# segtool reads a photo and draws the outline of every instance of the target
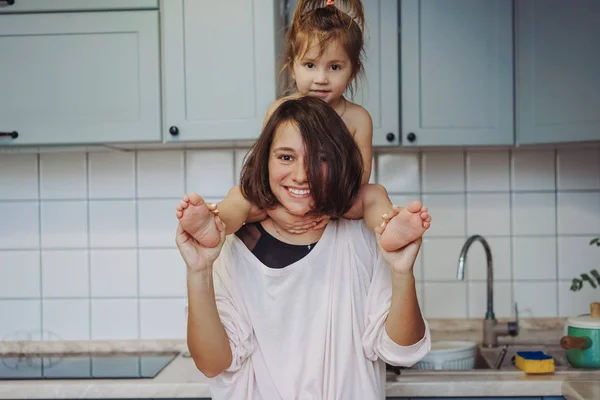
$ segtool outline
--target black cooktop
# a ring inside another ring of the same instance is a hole
[[[153,378],[173,360],[179,354],[176,352],[154,352],[150,353],[89,353],[67,354],[63,353],[55,354],[8,354],[0,355],[0,380],[31,379],[130,379]]]

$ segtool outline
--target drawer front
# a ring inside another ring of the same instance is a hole
[[[159,0],[16,0],[12,1],[15,4],[9,5],[10,1],[4,0],[0,0],[0,13],[46,12],[82,11],[105,10],[159,9]]]

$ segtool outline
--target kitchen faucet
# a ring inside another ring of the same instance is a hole
[[[498,336],[517,336],[519,331],[517,305],[515,304],[516,321],[504,323],[498,323],[495,317],[493,309],[493,265],[491,251],[489,244],[481,235],[472,235],[467,240],[461,250],[458,262],[457,277],[458,280],[464,280],[464,267],[466,260],[468,251],[470,247],[475,241],[479,241],[483,246],[485,251],[487,264],[487,308],[484,321],[483,340],[483,346],[490,347],[494,347],[498,346]]]

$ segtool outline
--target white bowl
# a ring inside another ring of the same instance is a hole
[[[474,342],[460,341],[439,341],[432,343],[430,352],[420,361],[415,364],[412,368],[417,369],[440,370],[458,370],[473,369],[478,345]]]

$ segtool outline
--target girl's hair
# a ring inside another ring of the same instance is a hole
[[[287,34],[286,41],[285,58],[283,68],[288,74],[292,87],[295,83],[291,77],[294,61],[307,53],[311,45],[318,45],[320,49],[319,55],[322,55],[327,45],[332,42],[337,41],[343,48],[347,54],[352,64],[352,74],[349,89],[352,97],[355,90],[355,79],[363,74],[364,26],[364,12],[361,0],[336,0],[334,5],[324,0],[298,0]]]
[[[314,211],[319,214],[324,214],[334,218],[339,218],[348,211],[353,204],[361,184],[363,162],[360,150],[341,117],[323,100],[308,95],[300,98],[284,101],[271,115],[257,140],[250,150],[241,172],[241,191],[246,199],[263,209],[270,209],[280,204],[270,188],[268,168],[272,144],[279,129],[286,124],[293,124],[299,129],[305,148],[305,163],[308,182],[314,202]],[[323,174],[322,163],[326,162],[326,173]]]

